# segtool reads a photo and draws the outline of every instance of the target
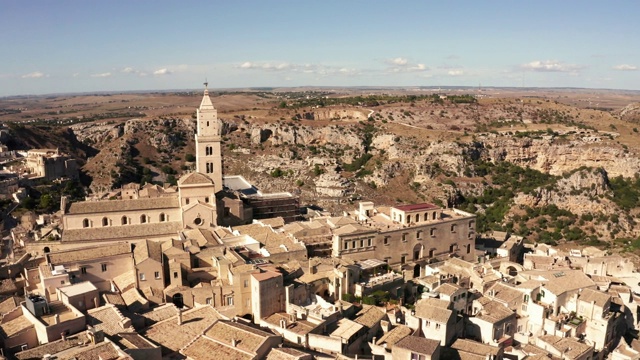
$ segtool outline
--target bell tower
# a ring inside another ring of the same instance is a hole
[[[222,125],[217,116],[217,111],[214,107],[209,96],[208,87],[208,82],[204,82],[205,88],[203,97],[200,106],[197,110],[197,131],[195,136],[196,152],[196,171],[201,173],[213,180],[216,193],[223,189],[222,174],[221,137]]]

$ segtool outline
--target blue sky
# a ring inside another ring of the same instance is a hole
[[[213,88],[273,86],[497,86],[570,87],[640,89],[640,23],[637,19],[640,9],[639,1],[403,1],[161,1],[20,1],[0,0],[0,96],[45,93],[199,88],[206,77]]]

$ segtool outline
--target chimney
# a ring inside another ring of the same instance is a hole
[[[98,297],[94,297],[94,307],[97,308],[99,307],[99,299]]]
[[[183,310],[179,309],[178,310],[177,318],[178,326],[181,326],[182,324],[182,311]]]
[[[237,347],[237,342],[239,341],[235,338],[232,338],[231,342],[231,346],[233,347]]]

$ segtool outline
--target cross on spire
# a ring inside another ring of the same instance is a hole
[[[208,81],[205,77],[205,82],[203,83],[205,86],[205,88],[208,88]]]

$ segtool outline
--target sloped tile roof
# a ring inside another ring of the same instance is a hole
[[[68,214],[74,215],[83,214],[105,213],[110,212],[121,212],[156,209],[174,209],[180,207],[178,196],[172,196],[170,197],[146,198],[119,200],[86,201],[71,203],[69,207]]]

